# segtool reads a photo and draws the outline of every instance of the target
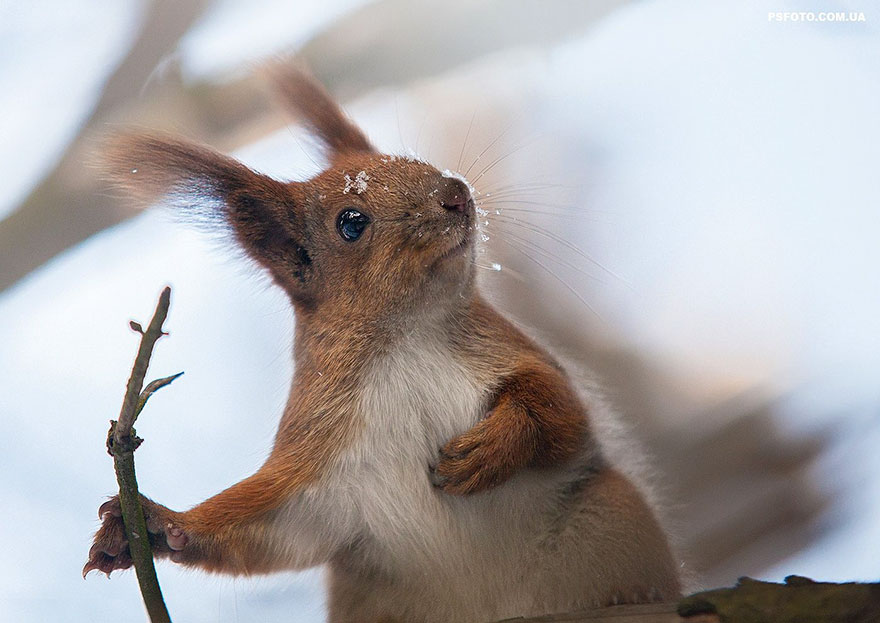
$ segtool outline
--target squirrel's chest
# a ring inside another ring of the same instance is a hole
[[[486,380],[476,367],[465,362],[443,343],[436,340],[411,338],[377,359],[363,378],[358,408],[365,428],[361,444],[368,453],[381,457],[389,450],[391,461],[433,460],[439,448],[454,436],[467,430],[484,416],[489,393]]]
[[[451,543],[463,543],[459,518],[451,505],[457,502],[431,485],[429,469],[437,461],[439,449],[453,437],[469,429],[485,415],[489,384],[440,343],[414,339],[377,359],[365,375],[359,393],[358,414],[362,424],[356,440],[345,452],[338,472],[346,503],[358,523],[358,530],[374,547],[372,560],[396,565],[421,564],[438,559]]]

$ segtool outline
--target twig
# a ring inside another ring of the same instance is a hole
[[[161,294],[153,317],[145,332],[139,323],[131,321],[130,327],[143,335],[128,383],[118,421],[112,421],[107,444],[109,453],[113,456],[119,489],[119,499],[130,550],[131,557],[147,612],[152,623],[170,623],[171,619],[163,599],[153,561],[152,552],[137,485],[133,454],[142,441],[134,431],[133,424],[151,395],[160,388],[169,384],[182,373],[156,380],[143,388],[144,379],[155,343],[164,333],[162,327],[167,315],[170,301],[170,288],[166,287]]]

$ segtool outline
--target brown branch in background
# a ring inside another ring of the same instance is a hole
[[[880,613],[880,583],[839,583],[817,582],[808,578],[793,575],[785,578],[785,584],[758,581],[747,577],[742,577],[734,587],[706,591],[689,596],[679,602],[678,613],[684,620],[702,623],[720,623],[728,621],[739,623],[762,623],[768,621],[775,623],[869,623],[876,622]]]
[[[142,335],[140,344],[128,383],[118,421],[112,421],[107,442],[108,452],[113,456],[119,489],[119,499],[133,564],[145,605],[152,623],[170,623],[171,619],[164,602],[153,562],[152,552],[137,485],[133,454],[142,441],[134,431],[133,424],[151,395],[180,376],[183,372],[164,378],[155,380],[143,388],[144,379],[156,341],[165,334],[162,327],[166,318],[170,302],[170,288],[166,287],[161,294],[153,317],[146,331],[136,322],[130,322],[131,328]]]

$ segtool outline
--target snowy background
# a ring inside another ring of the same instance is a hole
[[[798,473],[794,496],[819,495],[821,511],[777,528],[773,537],[696,567],[708,583],[732,582],[739,574],[777,580],[793,572],[831,581],[880,578],[880,211],[880,13],[871,2],[597,2],[589,11],[572,1],[454,2],[218,0],[208,6],[108,123],[154,124],[140,109],[174,86],[227,85],[246,78],[265,55],[300,50],[380,148],[394,152],[415,151],[441,168],[466,169],[491,209],[483,258],[504,268],[483,274],[485,286],[509,313],[562,339],[576,334],[585,353],[635,353],[652,389],[644,405],[630,399],[630,367],[612,384],[624,415],[662,459],[667,438],[722,429],[756,402],[767,407],[782,450],[805,439],[821,439],[815,455]],[[186,228],[163,209],[151,209],[90,237],[0,291],[0,526],[6,549],[0,559],[0,621],[111,621],[140,600],[133,574],[80,578],[99,503],[116,489],[111,460],[102,450],[109,419],[116,416],[137,342],[126,321],[148,320],[163,285],[174,286],[169,337],[158,344],[148,378],[186,370],[185,376],[153,398],[137,430],[146,441],[136,455],[141,489],[172,508],[187,508],[253,472],[267,453],[291,375],[292,312],[283,297],[222,241]],[[0,2],[0,160],[6,173],[0,216],[14,215],[73,142],[146,19],[146,1],[13,2]],[[323,621],[321,571],[237,580],[187,572],[163,563],[158,571],[171,613],[181,621]],[[215,141],[258,169],[289,179],[315,172],[310,145],[300,131],[258,111],[248,130]],[[705,474],[703,489],[749,511],[740,532],[775,504],[770,482],[785,487],[790,474],[757,469],[732,492]],[[865,11],[866,23],[775,23],[767,11],[795,11]],[[702,508],[673,494],[669,501],[684,532],[711,531],[712,517],[689,524]],[[78,215],[61,202],[50,210],[45,229],[75,227]],[[737,444],[730,457],[708,450],[721,467],[737,462]],[[176,129],[211,143],[206,127]],[[795,529],[810,537],[784,542]]]

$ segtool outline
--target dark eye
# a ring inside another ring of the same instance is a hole
[[[358,239],[362,234],[366,227],[371,221],[369,217],[354,209],[347,209],[340,213],[337,219],[337,230],[344,239],[348,241],[353,241]]]

